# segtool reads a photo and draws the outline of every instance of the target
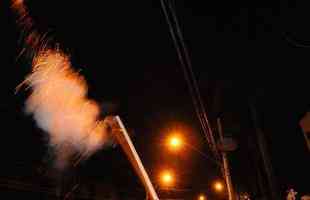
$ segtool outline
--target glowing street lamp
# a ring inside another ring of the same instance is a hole
[[[201,193],[198,197],[198,200],[207,200],[206,196],[202,194]]]
[[[175,147],[179,146],[181,142],[179,138],[175,137],[173,137],[170,142],[170,144],[174,147]]]
[[[171,172],[169,171],[163,171],[160,176],[161,181],[165,186],[169,186],[174,182],[174,178]]]
[[[172,135],[174,136],[169,137],[167,141],[167,143],[170,148],[170,149],[174,150],[178,150],[183,144],[183,142],[180,136],[176,135]]]
[[[224,187],[222,183],[218,181],[214,183],[214,188],[217,192],[221,192],[222,191]]]

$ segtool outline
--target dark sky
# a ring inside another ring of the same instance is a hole
[[[29,11],[43,32],[49,31],[49,35],[59,42],[65,51],[70,53],[74,65],[86,78],[89,84],[89,95],[101,104],[104,112],[112,112],[121,115],[129,129],[133,131],[133,137],[142,158],[155,181],[159,169],[165,166],[176,166],[179,178],[183,180],[179,187],[203,188],[219,175],[215,167],[192,152],[185,152],[183,157],[177,159],[164,151],[160,145],[165,135],[165,130],[170,127],[181,126],[189,127],[188,136],[191,143],[206,151],[204,140],[191,101],[186,83],[160,6],[159,1],[107,1],[103,3],[67,0],[42,1],[28,0]],[[206,2],[177,0],[175,4],[181,27],[192,61],[203,99],[207,102],[207,109],[211,111],[216,87],[219,83],[224,88],[221,102],[222,110],[233,117],[239,116],[239,122],[249,123],[246,105],[248,98],[255,95],[263,128],[266,132],[274,167],[282,189],[289,184],[296,185],[305,192],[306,185],[302,183],[309,179],[309,172],[306,171],[309,161],[298,124],[300,117],[309,109],[308,58],[310,44],[309,13],[306,5],[289,2],[251,1],[222,1]],[[1,111],[1,119],[5,128],[2,133],[5,137],[2,154],[9,160],[40,160],[44,154],[45,142],[31,119],[23,114],[22,107],[27,93],[23,91],[14,96],[14,89],[29,71],[29,63],[23,58],[15,60],[20,50],[19,33],[15,25],[15,20],[6,1],[0,11],[1,37],[1,88],[2,94],[0,107]],[[106,176],[105,170],[119,178],[118,169],[127,173],[129,166],[119,149],[101,151],[84,166],[91,168],[94,175]],[[244,169],[237,164],[239,172]]]

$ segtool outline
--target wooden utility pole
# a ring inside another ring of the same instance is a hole
[[[226,153],[225,151],[222,151],[222,156],[223,166],[222,171],[223,169],[223,174],[225,178],[227,188],[228,192],[229,200],[235,200],[234,192],[231,179],[230,173],[229,166]],[[220,138],[220,142],[223,143],[224,138],[222,128],[221,122],[220,118],[217,118],[217,123],[219,136]]]

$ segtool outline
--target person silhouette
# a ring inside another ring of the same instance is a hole
[[[287,199],[288,200],[296,200],[296,197],[297,193],[298,192],[294,191],[295,190],[291,188],[291,189],[288,190]]]

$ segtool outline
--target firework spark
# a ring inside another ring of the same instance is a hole
[[[87,98],[87,84],[83,76],[73,70],[69,56],[67,55],[58,48],[53,48],[47,47],[45,35],[41,34],[35,29],[35,25],[24,4],[23,0],[12,0],[12,8],[18,16],[18,24],[25,36],[24,41],[26,47],[26,51],[30,51],[34,55],[32,58],[32,71],[26,78],[18,88],[24,85],[31,89],[31,93],[26,102],[26,113],[32,115],[36,121],[37,125],[48,134],[49,144],[54,148],[56,155],[55,163],[58,168],[65,168],[73,154],[78,153],[86,157],[102,147],[107,140],[107,123],[103,120],[99,120],[100,109],[96,102]]]

